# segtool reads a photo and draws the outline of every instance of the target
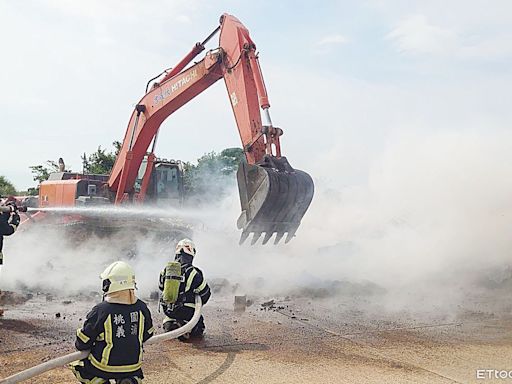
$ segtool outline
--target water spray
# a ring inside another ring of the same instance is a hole
[[[64,207],[18,207],[17,211],[31,213],[42,212],[60,215],[77,215],[93,217],[106,217],[121,218],[132,217],[181,219],[185,220],[198,220],[200,216],[199,212],[184,211],[169,207],[144,207],[94,206],[72,206]]]

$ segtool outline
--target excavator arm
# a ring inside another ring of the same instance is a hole
[[[237,176],[242,208],[242,213],[237,223],[242,232],[241,243],[253,232],[253,245],[264,232],[264,244],[276,233],[276,244],[286,232],[288,242],[293,236],[313,197],[313,181],[309,175],[291,167],[285,157],[281,157],[280,137],[284,131],[272,125],[269,112],[270,105],[254,44],[245,26],[233,16],[224,13],[220,20],[220,26],[201,43],[197,43],[189,53],[158,82],[154,83],[151,88],[137,104],[130,119],[122,145],[108,182],[110,190],[115,192],[115,203],[119,204],[134,196],[134,186],[142,160],[148,154],[148,162],[139,197],[143,200],[154,156],[153,151],[146,153],[152,141],[154,146],[159,128],[163,121],[182,106],[219,80],[224,79],[247,161],[240,165]],[[208,51],[202,60],[187,67],[194,58],[205,49],[205,44],[220,30],[219,48]],[[261,110],[265,113],[267,124],[262,125]]]

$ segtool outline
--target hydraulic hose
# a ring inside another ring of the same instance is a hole
[[[15,384],[34,377],[53,369],[70,363],[74,361],[86,358],[89,354],[89,351],[77,351],[48,361],[10,376],[4,379],[0,379],[0,384]],[[202,304],[200,296],[196,294],[195,299],[195,310],[193,316],[189,322],[183,326],[175,330],[162,334],[154,336],[147,341],[144,345],[148,345],[176,338],[190,332],[198,322],[201,315],[201,310]]]

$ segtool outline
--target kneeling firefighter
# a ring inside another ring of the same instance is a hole
[[[159,288],[162,292],[161,301],[162,308],[166,316],[164,320],[163,327],[166,332],[176,329],[186,324],[192,318],[195,308],[195,294],[200,295],[203,304],[207,303],[211,295],[210,289],[205,279],[201,270],[192,265],[196,252],[196,248],[193,242],[189,239],[183,239],[176,245],[175,257],[174,261],[169,262],[165,268],[160,274],[159,281]],[[199,338],[203,336],[205,327],[203,315],[191,332],[180,337],[179,340],[185,341],[191,338]]]
[[[100,276],[102,280],[103,302],[95,306],[88,314],[82,328],[77,330],[77,335],[75,345],[78,350],[91,350],[88,357],[71,364],[72,371],[81,383],[101,384],[106,383],[111,379],[120,384],[130,384],[141,383],[143,378],[142,365],[143,343],[153,336],[154,331],[151,314],[146,304],[135,296],[136,283],[133,269],[126,262],[118,261],[109,265]]]

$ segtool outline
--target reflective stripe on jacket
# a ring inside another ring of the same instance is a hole
[[[79,350],[92,350],[87,359],[95,370],[94,374],[99,377],[108,378],[117,378],[129,373],[136,375],[142,375],[142,365],[143,343],[153,335],[154,331],[151,314],[144,301],[138,300],[133,304],[126,304],[110,303],[105,301],[97,305],[90,311],[82,328],[77,330],[75,346]]]

